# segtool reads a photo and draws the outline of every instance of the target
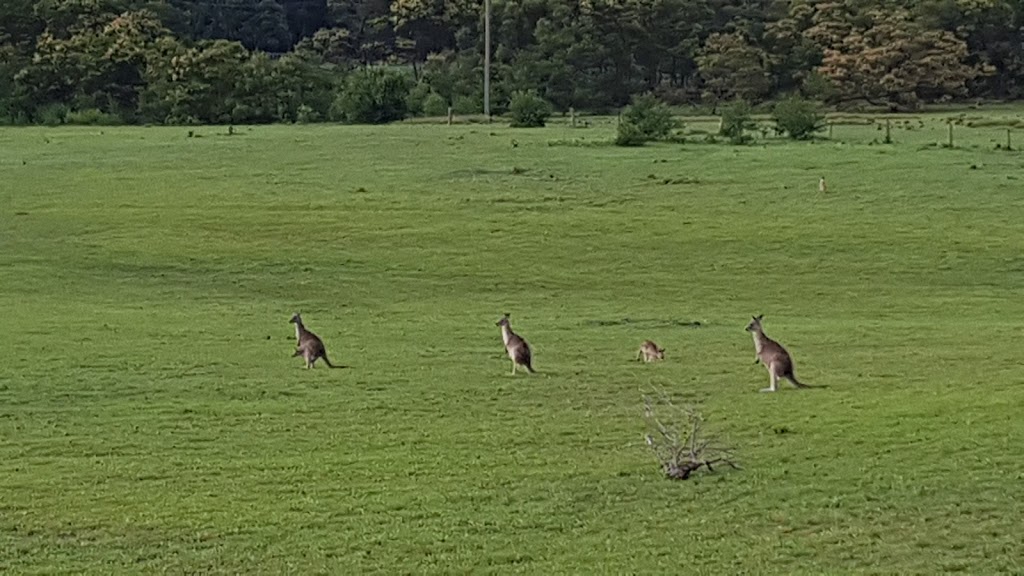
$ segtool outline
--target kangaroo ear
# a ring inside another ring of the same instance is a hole
[[[757,320],[762,320],[764,316],[765,315],[761,314],[756,317]]]

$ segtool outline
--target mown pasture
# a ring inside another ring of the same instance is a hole
[[[1024,571],[1020,519],[1024,514],[1024,367],[1020,358],[1024,313],[1024,152],[1005,150],[1006,129],[1024,146],[1019,110],[1010,108],[892,117],[886,145],[882,117],[837,117],[831,138],[799,143],[770,137],[742,147],[704,141],[715,121],[688,118],[686,142],[623,149],[609,145],[615,121],[597,118],[585,129],[559,121],[543,129],[513,130],[501,124],[235,127],[10,128],[0,132],[0,553],[4,573],[680,573],[991,573]],[[699,404],[710,430],[733,448],[744,470],[699,474],[685,483],[665,480],[644,444],[641,392],[664,389],[680,404]],[[793,352],[799,377],[828,388],[758,394],[768,380],[742,327],[762,312],[767,332]],[[297,309],[346,370],[303,370],[287,319]],[[505,311],[534,348],[536,375],[511,377],[495,322]],[[667,347],[665,362],[646,365],[632,360],[645,337]],[[946,148],[949,118],[954,119],[954,148]]]

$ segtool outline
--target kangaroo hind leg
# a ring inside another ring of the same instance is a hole
[[[770,387],[761,389],[761,392],[773,392],[777,391],[778,385],[778,377],[772,367],[769,367],[770,381]]]

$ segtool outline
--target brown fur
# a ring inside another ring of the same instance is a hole
[[[313,368],[317,359],[322,359],[327,366],[331,368],[336,368],[340,367],[332,364],[328,358],[325,347],[321,339],[317,335],[305,328],[299,313],[295,313],[291,318],[289,322],[295,324],[296,328],[297,349],[294,353],[292,357],[303,356],[305,363],[307,369]]]
[[[791,356],[782,345],[766,336],[761,325],[762,315],[753,318],[745,330],[752,333],[755,346],[755,363],[759,362],[767,368],[770,378],[770,386],[761,390],[763,392],[775,392],[778,388],[778,379],[783,378],[789,381],[797,388],[809,388],[810,386],[802,383],[795,378],[794,366]]]
[[[509,320],[509,314],[507,313],[495,324],[501,328],[503,340],[506,351],[512,362],[512,374],[515,375],[517,366],[521,365],[530,373],[536,372],[532,367],[532,356],[530,348],[526,341],[521,337],[512,331]]]
[[[642,358],[644,362],[650,362],[656,360],[663,360],[665,349],[658,347],[652,340],[645,340],[641,345],[638,351],[636,359],[639,362]]]

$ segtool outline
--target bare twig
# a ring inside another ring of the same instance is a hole
[[[651,449],[667,477],[674,479],[685,480],[694,472],[703,467],[713,473],[715,465],[724,464],[736,469],[741,469],[735,462],[730,450],[717,446],[713,438],[705,436],[703,428],[704,417],[696,407],[690,406],[681,409],[675,406],[667,394],[662,391],[658,395],[657,403],[650,395],[643,394],[644,416],[649,428],[657,430],[658,436],[650,433],[645,434],[645,442]],[[666,421],[661,420],[657,414],[656,404],[665,408],[670,412],[670,418]],[[680,438],[679,427],[688,431],[685,437]]]

